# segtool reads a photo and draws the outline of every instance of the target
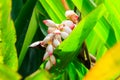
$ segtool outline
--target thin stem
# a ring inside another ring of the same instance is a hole
[[[69,10],[70,9],[66,1],[67,0],[61,0],[62,3],[65,9],[65,10]]]

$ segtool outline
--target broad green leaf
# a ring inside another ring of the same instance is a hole
[[[102,41],[103,41],[107,48],[110,48],[111,47],[117,42],[113,28],[107,21],[103,16],[96,25],[94,29],[97,34]],[[110,39],[111,39],[111,40],[110,41]]]
[[[21,78],[21,76],[17,73],[12,70],[6,66],[2,64],[0,64],[0,80],[20,80]]]
[[[102,43],[100,38],[98,36],[94,30],[92,30],[88,36],[86,40],[86,43],[89,53],[93,54],[95,57],[98,49],[99,49],[99,45]]]
[[[95,79],[100,80],[116,80],[116,78],[118,78],[120,74],[120,53],[119,55],[120,49],[120,43],[117,44],[112,48],[108,51],[107,52],[96,64],[89,72],[85,77],[84,80],[97,80]]]
[[[102,16],[105,10],[103,3],[102,5],[101,5],[94,10],[84,18],[81,20],[81,21],[72,32],[67,39],[63,41],[59,47],[55,50],[55,54],[57,55],[60,60],[57,64],[56,70],[58,70],[58,72],[63,71],[60,69],[63,69],[79,52],[82,44],[85,39],[94,27],[96,23]],[[98,16],[93,16],[96,15]],[[75,43],[72,42],[74,41]]]
[[[17,53],[15,48],[16,36],[16,35],[13,22],[12,22],[10,14],[11,10],[11,0],[6,0],[8,1],[4,0],[1,0],[0,3],[0,36],[1,34],[0,39],[1,39],[0,42],[0,63],[3,63],[4,64],[15,71],[17,71],[18,67]]]
[[[57,23],[60,23],[61,21],[66,19],[64,14],[65,12],[65,10],[60,1],[60,0],[57,1],[57,4],[56,1],[57,0],[48,1],[50,0],[39,0],[49,15],[52,20]]]
[[[40,79],[45,80],[51,80],[51,75],[45,70],[38,70],[29,76],[24,79],[27,80],[42,80]]]
[[[114,32],[114,28],[112,26],[109,22],[110,21],[107,21],[105,17],[102,17],[97,23],[94,29],[95,34],[93,34],[93,36],[97,35],[96,39],[97,37],[102,40],[100,40],[100,41],[105,44],[107,48],[109,48],[113,46],[117,41],[116,36]],[[73,2],[76,6],[82,13],[83,17],[93,10],[96,6],[96,4],[91,0],[72,0]],[[82,2],[81,5],[77,4],[81,1]],[[96,49],[96,47],[94,47],[94,52]],[[94,42],[94,39],[90,40],[89,42],[93,40]],[[88,51],[93,52],[91,50]],[[103,1],[99,2],[102,3],[102,2]],[[87,45],[90,46],[92,45]],[[101,55],[103,54],[102,52]]]
[[[105,53],[108,49],[109,48],[105,48],[107,47],[102,43],[101,43],[98,48],[96,56],[96,60],[98,61]]]
[[[11,14],[13,21],[15,21],[19,13],[22,8],[23,4],[23,1],[21,0],[12,0],[12,9]]]
[[[69,63],[67,67],[66,66],[66,70],[69,76],[70,80],[78,80],[78,76],[76,70],[76,69],[73,63]]]
[[[16,30],[17,38],[16,46],[18,54],[20,54],[21,49],[22,47],[26,32],[27,32],[28,27],[32,14],[34,7],[37,1],[38,0],[25,0],[26,2],[20,11],[15,21],[15,26]]]
[[[82,80],[84,76],[85,76],[88,71],[88,69],[80,62],[76,60],[74,60],[73,63],[75,67],[77,74],[78,72],[79,80]]]
[[[35,10],[34,10],[31,18],[29,26],[27,31],[23,45],[20,53],[19,60],[19,67],[20,67],[24,58],[26,53],[33,38],[38,27],[36,19]]]
[[[114,29],[117,40],[120,40],[120,25],[119,27],[120,23],[120,9],[119,11],[117,4],[118,6],[120,1],[119,0],[115,1],[111,0],[105,0],[104,3],[110,15],[109,15],[111,19],[110,21],[108,16],[108,20],[113,27],[113,29]]]
[[[40,2],[37,2],[36,7],[36,11],[38,23],[43,34],[46,35],[47,35],[47,31],[48,27],[43,23],[43,20],[50,18],[49,17],[47,13],[44,9]]]

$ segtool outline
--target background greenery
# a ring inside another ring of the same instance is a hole
[[[58,80],[82,80],[84,77],[84,80],[93,80],[97,79],[102,80],[115,80],[119,79],[120,71],[120,44],[118,43],[120,39],[120,4],[119,6],[120,1],[118,0],[66,0],[68,5],[69,5],[70,9],[74,10],[76,6],[78,15],[81,11],[81,16],[82,20],[77,24],[77,26],[66,40],[63,41],[57,49],[55,49],[54,53],[55,55],[60,61],[57,62],[56,66],[52,67],[52,68],[49,72],[45,70],[44,69],[44,64],[42,60],[43,54],[44,56],[45,49],[41,47],[37,48],[29,48],[30,44],[36,41],[41,40],[47,35],[47,28],[43,23],[42,21],[46,19],[52,19],[54,22],[59,23],[66,19],[65,14],[64,16],[65,10],[65,9],[61,1],[62,0],[0,0],[0,79],[3,80],[18,80],[22,79],[31,80],[36,80],[40,79],[47,80],[53,79]],[[89,52],[90,53],[96,57],[97,61],[95,67],[94,67],[90,70],[85,67],[77,58],[77,57],[80,52],[81,48],[81,44],[85,41]],[[114,47],[112,47],[116,44],[118,44]],[[87,76],[86,75],[85,77],[86,73],[88,73]],[[75,41],[74,43],[72,42]]]

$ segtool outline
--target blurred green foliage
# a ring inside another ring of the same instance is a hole
[[[66,0],[66,1],[71,10],[77,9],[77,14],[82,14],[81,16],[81,20],[77,25],[77,26],[66,40],[63,41],[57,49],[55,49],[54,53],[57,58],[57,63],[49,72],[45,70],[44,69],[44,64],[42,60],[45,50],[46,49],[41,47],[35,48],[29,48],[29,45],[34,42],[37,41],[43,40],[44,38],[47,34],[47,26],[44,25],[42,21],[46,19],[52,19],[55,23],[60,23],[64,20],[66,20],[65,14],[65,10],[64,6],[60,0],[7,0],[1,0],[0,3],[0,79],[5,80],[9,79],[14,80],[19,80],[20,78],[21,77],[17,74],[19,73],[22,77],[23,79],[30,80],[36,80],[41,79],[48,80],[52,79],[59,80],[82,80],[84,77],[89,71],[77,58],[77,57],[80,52],[82,44],[85,40],[89,52],[97,58],[97,61],[101,59],[102,56],[104,56],[105,52],[112,47],[118,42],[120,41],[120,9],[119,0],[113,1],[115,0]]]

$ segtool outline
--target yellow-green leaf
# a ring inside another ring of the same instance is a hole
[[[9,68],[7,66],[0,64],[0,80],[20,80],[21,78],[21,76],[20,75]]]
[[[1,34],[0,39],[0,63],[2,63],[6,65],[10,68],[11,68],[16,71],[18,68],[18,63],[16,49],[15,50],[16,35],[13,23],[11,19],[10,12],[11,14],[11,1],[13,0],[0,0],[0,36]]]
[[[30,75],[31,76],[26,77],[26,79],[24,80],[42,80],[40,79],[45,80],[51,80],[51,75],[45,70],[37,70],[37,71]]]
[[[120,53],[119,55],[120,49],[120,43],[117,44],[108,51],[107,52],[95,65],[85,77],[84,80],[97,80],[95,79],[100,80],[116,80],[120,74]]]

